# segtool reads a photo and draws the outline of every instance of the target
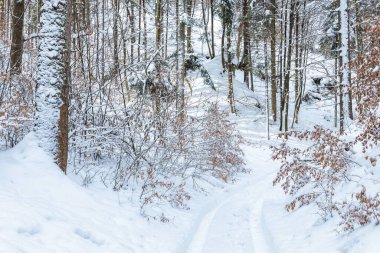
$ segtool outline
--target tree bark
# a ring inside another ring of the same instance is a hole
[[[156,0],[155,13],[155,30],[156,34],[155,41],[155,51],[156,49],[155,56],[155,57],[156,79],[154,85],[154,89],[156,105],[156,112],[160,112],[161,96],[161,57],[160,53],[162,36],[162,4],[161,0]]]
[[[214,0],[210,0],[211,17],[211,46],[212,54],[211,58],[214,58],[215,56],[215,44],[214,40],[215,42],[214,33]]]
[[[114,13],[113,18],[113,47],[114,69],[114,73],[117,79],[117,76],[119,72],[119,57],[118,53],[119,49],[118,44],[119,39],[118,32],[118,26],[119,6],[119,0],[113,0],[113,9]]]
[[[146,0],[142,0],[143,7],[142,5],[143,11],[143,15],[144,31],[143,37],[144,43],[144,61],[147,61],[147,52],[148,54],[147,45],[147,27],[146,12],[147,14],[146,7]]]
[[[277,96],[276,75],[276,0],[271,0],[270,6],[271,14],[271,24],[270,22],[271,40],[270,45],[271,51],[271,99],[272,115],[273,121],[277,121]]]
[[[346,13],[347,11],[347,17],[348,25],[347,23],[348,29],[348,41],[347,39],[348,47],[347,51],[348,63],[347,69],[348,71],[348,115],[351,120],[355,119],[354,118],[353,108],[352,89],[352,81],[351,68],[349,63],[351,62],[351,56],[350,43],[351,45],[350,32],[351,28],[350,21],[350,7],[348,4],[347,8]],[[346,3],[349,4],[349,1]]]
[[[233,28],[227,28],[227,63],[228,77],[228,81],[229,89],[228,87],[229,93],[228,93],[230,104],[230,109],[231,113],[235,113],[235,105],[233,87],[233,72],[232,59],[231,44],[231,29]]]
[[[283,128],[283,120],[284,100],[283,84],[284,76],[284,70],[285,54],[286,48],[285,44],[286,36],[286,31],[285,27],[287,26],[287,14],[286,10],[287,6],[287,3],[285,3],[285,0],[281,0],[281,13],[280,32],[280,36],[279,57],[279,64],[278,62],[279,69],[279,73],[280,95],[280,126],[279,128],[281,132]]]
[[[250,65],[249,56],[250,39],[249,26],[250,17],[249,16],[249,5],[248,0],[243,0],[242,8],[243,22],[243,48],[242,65],[244,73],[244,82],[247,86],[248,87],[250,86],[249,81],[249,75],[251,67]]]
[[[186,4],[187,17],[186,38],[187,42],[186,49],[187,53],[192,53],[193,51],[191,43],[192,23],[191,25],[192,13],[192,0],[186,0],[187,6]]]
[[[131,8],[131,12],[129,13],[130,27],[131,36],[130,43],[130,63],[133,64],[134,62],[134,56],[135,38],[135,22],[134,24],[135,19],[134,10],[134,5],[135,5],[132,1],[130,7]]]
[[[5,29],[6,31],[5,26],[5,0],[0,0],[0,36],[4,39]]]
[[[138,19],[138,44],[137,53],[138,57],[137,61],[140,62],[141,60],[141,38],[142,30],[141,32],[142,26],[142,0],[139,0],[139,4]]]
[[[226,26],[225,22],[222,21],[222,29],[221,46],[221,58],[223,69],[227,68],[226,67],[225,56],[225,32],[226,28],[225,26]]]
[[[12,17],[12,41],[10,55],[10,75],[16,75],[21,73],[22,67],[23,46],[24,42],[23,38],[24,16],[24,0],[14,0],[14,3]]]
[[[209,17],[206,18],[206,10],[204,2],[204,0],[201,0],[202,16],[204,28],[205,37],[207,45],[210,58],[213,58],[213,55],[208,35],[208,25]]]

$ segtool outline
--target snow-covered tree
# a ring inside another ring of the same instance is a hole
[[[343,89],[347,89],[349,86],[349,34],[348,4],[348,0],[340,0],[340,4],[339,8],[340,14],[340,21],[341,43],[341,54],[342,76],[342,80],[341,84]],[[347,119],[347,113],[343,113],[348,111],[349,106],[348,103],[348,98],[346,98],[343,110],[341,113],[340,126],[342,132],[344,126],[343,122],[346,117]]]
[[[70,40],[66,38],[70,35],[68,27],[68,11],[70,4],[70,0],[46,0],[43,4],[41,16],[41,26],[39,34],[38,63],[37,88],[36,95],[36,117],[34,130],[39,141],[39,144],[44,150],[52,155],[63,172],[66,172],[68,143],[68,87],[70,76],[69,61],[70,63]]]

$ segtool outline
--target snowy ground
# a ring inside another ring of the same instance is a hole
[[[263,82],[257,80],[257,94],[252,93],[240,82],[242,73],[237,73],[235,82],[238,114],[229,117],[237,123],[243,136],[251,143],[244,146],[247,165],[253,172],[241,176],[235,184],[211,188],[208,195],[194,193],[189,210],[170,209],[167,215],[171,220],[168,224],[153,220],[148,221],[140,216],[138,205],[121,193],[116,193],[95,184],[85,188],[80,185],[74,175],[64,176],[48,157],[37,147],[35,137],[30,135],[14,149],[0,153],[0,252],[9,253],[23,252],[44,253],[50,252],[65,253],[109,252],[122,253],[258,253],[350,253],[380,253],[380,244],[376,243],[380,235],[380,227],[368,226],[350,235],[339,235],[335,230],[335,219],[323,223],[311,207],[303,208],[293,213],[287,213],[284,209],[284,205],[288,200],[279,187],[273,187],[272,182],[279,165],[271,160],[269,145],[279,141],[275,136],[275,126],[271,127],[272,141],[266,141],[265,122],[265,114],[254,106],[257,100],[264,105],[263,94]],[[214,59],[206,65],[215,82],[217,93],[201,83],[200,79],[193,75],[193,101],[208,99],[217,99],[227,108],[226,74],[222,74]],[[327,120],[331,114],[331,106],[319,107],[311,105],[301,112],[306,118],[304,127],[312,125],[312,120],[327,124],[333,124]],[[314,113],[314,119],[308,118],[309,112]]]

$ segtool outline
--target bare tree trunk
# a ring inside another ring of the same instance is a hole
[[[65,26],[65,46],[63,54],[64,66],[65,67],[64,80],[61,96],[62,104],[60,108],[60,114],[58,132],[58,151],[57,156],[58,164],[62,171],[66,172],[68,159],[69,123],[69,92],[71,84],[71,36],[72,4],[72,0],[67,0],[67,7],[66,5],[67,12]]]
[[[114,69],[114,73],[117,79],[117,76],[119,72],[119,63],[118,48],[119,50],[118,43],[119,40],[118,35],[118,25],[119,7],[119,0],[113,0],[113,9],[114,13],[113,18],[113,42],[114,46],[113,51]]]
[[[249,27],[250,27],[249,23],[250,19],[249,14],[249,5],[248,0],[243,0],[242,8],[243,8],[242,12],[243,18],[243,40],[244,40],[243,44],[243,48],[242,65],[244,73],[244,82],[247,86],[248,87],[250,86],[249,81],[249,75],[251,66],[250,65],[249,57],[250,38]]]
[[[165,34],[165,40],[164,44],[165,48],[164,53],[164,58],[167,59],[168,57],[168,42],[169,26],[169,5],[170,1],[168,0],[166,0],[166,15],[165,19],[166,17]]]
[[[145,1],[147,0],[142,0],[143,4],[143,13],[144,29],[144,61],[148,60],[147,59],[147,51],[148,53],[147,46],[147,28],[146,11],[146,6]]]
[[[233,87],[233,70],[232,59],[231,44],[231,29],[233,28],[227,28],[227,61],[228,79],[228,83],[229,87],[228,90],[229,90],[228,97],[229,95],[230,109],[231,113],[235,113],[235,105]]]
[[[100,56],[98,52],[100,52],[100,26],[99,7],[99,0],[96,0],[95,7],[96,24],[95,26],[96,30],[96,34],[99,34],[99,36],[96,36],[96,46],[94,47],[93,54],[96,57],[95,61],[96,75],[96,79],[98,79],[100,78],[99,61]]]
[[[162,30],[161,19],[162,11],[161,0],[156,0],[155,15],[155,27],[156,31],[155,36],[156,34],[155,41],[155,48],[157,52],[160,49],[161,45],[161,40]]]
[[[202,14],[203,23],[204,27],[205,36],[207,45],[210,58],[213,58],[213,53],[211,48],[209,39],[208,34],[208,25],[209,17],[206,18],[206,8],[204,2],[204,0],[201,0]]]
[[[299,54],[300,48],[299,39],[300,35],[299,30],[299,21],[300,17],[299,12],[299,3],[298,0],[296,4],[295,17],[295,59],[294,64],[295,62],[295,68],[294,72],[295,76],[294,85],[295,98],[296,100],[299,94]]]
[[[181,55],[180,53],[181,61],[181,75],[179,79],[179,85],[178,83],[179,89],[179,121],[181,125],[184,121],[185,98],[184,89],[185,80],[186,74],[185,60],[186,46],[186,41],[185,28],[186,24],[185,24],[184,20],[178,21],[180,23],[179,32],[179,36],[181,47]],[[180,139],[183,139],[183,133],[181,130],[179,134],[180,135]],[[186,7],[184,4],[183,9],[183,13],[185,13],[185,9]]]
[[[293,116],[292,127],[293,127],[295,122],[299,122],[298,121],[297,117],[300,104],[300,95],[301,97],[300,90],[300,63],[301,63],[300,59],[302,56],[300,52],[300,13],[299,3],[298,0],[296,4],[295,17],[295,40],[296,38],[295,45],[295,61],[294,59],[295,67],[294,72],[295,78],[294,83],[295,99],[295,103]]]
[[[176,105],[178,108],[178,98],[179,80],[179,60],[180,56],[179,52],[180,44],[179,46],[180,40],[180,29],[179,10],[179,1],[176,1],[175,9],[176,11],[176,15],[175,19],[176,25],[176,54],[177,54],[175,66],[176,86],[176,93],[177,91],[176,98]]]
[[[251,86],[250,84],[250,88],[253,92],[255,90],[253,78],[253,70],[252,65],[253,67],[252,58],[252,51],[251,49],[252,45],[250,45],[249,50],[249,58],[250,72],[249,70],[250,76],[250,80]]]
[[[77,52],[80,47],[80,45],[76,45],[80,43],[78,43],[79,35],[78,38],[74,38],[73,41],[74,54],[73,55],[73,64],[72,69],[74,70],[73,72],[73,76],[75,77],[80,74],[79,67],[80,66],[79,59],[79,53]],[[73,4],[73,28],[74,35],[75,33],[79,34],[80,28],[78,15],[77,8],[77,4],[75,1]]]
[[[355,3],[355,24],[354,28],[355,38],[355,44],[356,54],[358,55],[362,55],[363,53],[363,37],[362,18],[362,14],[360,9],[361,1],[359,0],[355,0],[354,5]],[[361,100],[360,93],[359,93],[355,96],[357,100],[358,101],[360,101]],[[361,110],[361,106],[357,109]]]
[[[267,38],[264,38],[264,44],[265,70],[265,88],[266,106],[266,122],[267,138],[269,141],[270,137],[270,131],[269,118],[270,112],[269,114],[270,109],[269,104],[269,84],[268,63],[268,59]]]
[[[338,48],[339,40],[340,39],[336,38],[336,43],[334,55],[334,127],[337,127],[338,125],[338,81],[337,83],[338,77]],[[340,85],[339,86],[340,88]]]
[[[181,50],[181,72],[180,85],[179,83],[181,93],[184,88],[184,86],[186,74],[185,60],[186,48],[186,35],[185,31],[186,27],[186,24],[184,20],[181,20],[180,23],[180,32]],[[184,11],[183,11],[185,14],[185,6],[183,6]]]
[[[24,8],[24,0],[14,0],[13,10],[12,17],[12,41],[10,55],[10,75],[16,75],[21,73],[22,67],[23,46],[24,42],[23,38]]]
[[[141,60],[141,38],[142,20],[142,0],[139,0],[139,6],[138,17],[139,15],[138,22],[138,47],[137,51],[138,57],[138,62],[142,61]]]
[[[226,67],[225,56],[225,35],[226,27],[225,22],[222,21],[222,29],[221,46],[221,58],[223,69],[227,68]]]
[[[160,104],[161,96],[161,67],[160,63],[161,57],[160,52],[159,54],[161,48],[162,30],[162,4],[161,0],[156,0],[155,13],[155,27],[156,31],[155,44],[155,51],[156,49],[155,56],[156,78],[154,85],[155,85],[154,91],[155,95],[156,103],[156,112],[160,112],[161,102]]]
[[[350,26],[351,28],[350,21],[350,6],[347,6],[348,8],[346,12],[347,12],[347,16],[348,22],[347,27],[348,25],[348,40],[347,38],[348,47],[347,51],[348,63],[347,69],[348,73],[348,115],[351,120],[355,119],[354,118],[353,109],[352,88],[352,83],[351,68],[349,62],[351,62],[351,52],[350,47],[349,49],[351,43],[350,34]],[[349,1],[347,1],[347,4],[349,4]]]
[[[214,0],[210,0],[211,17],[211,46],[212,54],[211,58],[214,58],[215,56],[215,44],[214,40],[215,42],[214,35]]]
[[[11,33],[9,29],[8,30],[9,26],[9,23],[12,17],[12,15],[11,0],[7,0],[6,8],[5,12],[6,16],[5,21],[6,19],[5,25],[6,27],[5,32],[6,30],[5,37],[6,40],[11,39]]]
[[[123,67],[124,71],[123,72],[125,85],[126,87],[127,96],[127,100],[129,103],[131,99],[130,96],[129,87],[127,75],[127,54],[126,31],[127,29],[122,25],[121,24],[122,28],[122,34],[123,52]]]
[[[283,84],[284,76],[283,61],[285,61],[283,51],[285,51],[284,46],[284,24],[286,24],[286,20],[287,18],[283,10],[287,7],[286,6],[283,0],[281,2],[281,12],[280,33],[280,45],[279,60],[279,64],[278,62],[279,69],[280,89],[280,131],[282,131],[283,118],[284,102],[284,95]]]
[[[232,6],[228,4],[229,2],[225,0],[224,4],[222,4],[222,9],[223,29],[224,29],[226,33],[227,45],[226,49],[227,53],[227,61],[228,85],[228,96],[230,105],[230,109],[231,113],[235,113],[236,112],[235,107],[234,92],[233,85],[233,66],[234,68],[232,61],[233,54],[231,50],[232,46],[231,40],[232,40],[231,36],[232,38],[233,20],[233,13]]]
[[[86,0],[83,0],[84,5],[86,22],[86,27],[85,25],[86,30],[89,30],[91,28],[90,7],[90,1]]]
[[[339,129],[341,134],[343,134],[344,130],[344,107],[343,88],[343,75],[342,71],[339,71]],[[341,12],[339,12],[338,20],[339,32],[341,29]],[[342,58],[340,53],[339,60],[339,70],[341,70],[343,65],[342,62]],[[338,36],[339,47],[341,47],[342,43],[342,37],[340,32]],[[340,0],[337,0],[338,6],[340,6]]]
[[[187,53],[192,53],[193,51],[191,43],[191,37],[192,29],[191,25],[192,13],[192,0],[186,0],[186,3],[187,19],[186,35],[187,43],[186,49]]]
[[[0,0],[0,35],[5,41],[4,36],[6,30],[5,25],[5,15],[6,17],[5,9],[5,0]]]
[[[270,6],[271,14],[270,30],[271,38],[271,45],[270,43],[271,51],[271,99],[272,115],[273,121],[277,121],[277,96],[276,75],[276,0],[271,0]]]
[[[236,58],[239,59],[240,59],[241,47],[242,34],[241,29],[242,31],[241,27],[243,26],[243,22],[241,22],[237,32],[237,36],[236,49]],[[242,67],[243,61],[242,61],[238,64]]]
[[[134,24],[135,19],[134,10],[134,5],[135,5],[132,1],[130,6],[131,10],[129,14],[130,26],[131,35],[130,44],[130,63],[133,64],[134,62],[134,56],[135,38],[135,22]]]

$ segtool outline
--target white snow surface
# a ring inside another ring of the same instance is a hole
[[[263,84],[259,79],[255,80],[256,94],[245,87],[242,81],[242,73],[238,72],[234,81],[238,116],[231,115],[230,119],[236,122],[244,138],[252,143],[243,147],[247,165],[253,171],[249,174],[241,175],[236,183],[219,187],[210,187],[208,194],[193,192],[189,210],[165,209],[170,222],[166,223],[141,217],[139,210],[139,203],[134,201],[123,192],[117,193],[96,183],[83,188],[75,175],[63,175],[53,161],[37,144],[37,138],[31,133],[12,150],[0,152],[0,252],[9,253],[94,253],[98,252],[111,253],[305,253],[380,253],[380,227],[370,225],[348,235],[338,234],[336,230],[336,219],[322,222],[314,207],[305,207],[288,214],[283,207],[289,200],[277,186],[273,187],[272,182],[279,167],[278,163],[272,161],[269,146],[278,142],[274,134],[276,126],[271,126],[272,141],[266,141],[265,113],[254,106],[258,100],[263,105]],[[226,75],[217,67],[220,59],[216,58],[205,64],[211,75],[217,88],[216,92],[203,85],[200,77],[192,76],[190,79],[193,84],[193,101],[219,100],[224,107],[228,108]],[[300,113],[304,128],[317,122],[332,125],[327,116],[331,114],[331,106],[310,105]]]

